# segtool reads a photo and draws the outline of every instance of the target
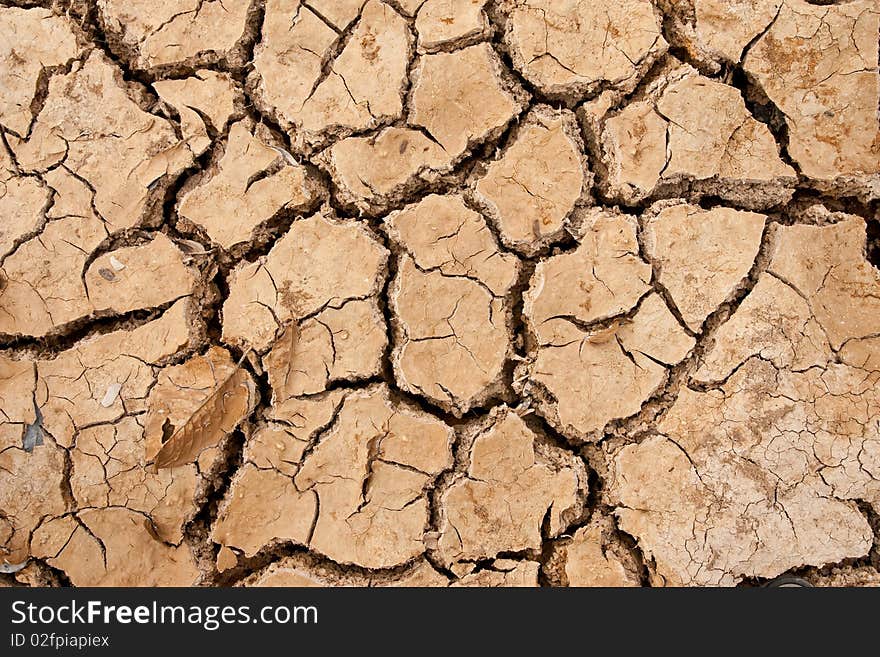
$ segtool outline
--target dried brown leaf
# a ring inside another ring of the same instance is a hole
[[[257,404],[257,393],[255,384],[248,371],[241,367],[242,359],[227,378],[219,384],[184,423],[175,430],[156,455],[154,461],[154,468],[171,468],[193,461],[204,448],[215,444],[224,436],[232,432],[243,417],[249,414]]]

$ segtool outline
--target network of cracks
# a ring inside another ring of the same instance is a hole
[[[880,148],[879,10],[872,0],[830,3],[801,0],[571,0],[190,0],[4,1],[0,1],[0,464],[0,585],[187,585],[528,586],[755,585],[789,571],[820,585],[880,584]]]

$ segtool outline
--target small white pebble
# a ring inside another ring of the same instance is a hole
[[[115,271],[120,271],[125,269],[125,265],[121,262],[114,256],[110,255],[109,262]]]
[[[299,163],[294,157],[291,153],[284,149],[273,146],[270,146],[270,148],[280,154],[285,161],[290,165],[299,165]]]
[[[118,383],[112,383],[107,389],[100,403],[102,407],[107,408],[113,405],[113,404],[117,398],[122,387],[122,384]]]

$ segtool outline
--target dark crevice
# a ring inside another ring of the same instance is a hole
[[[238,429],[224,439],[220,446],[221,456],[217,458],[208,473],[203,473],[200,482],[201,491],[196,494],[201,500],[194,515],[183,527],[184,542],[190,547],[203,574],[203,584],[209,583],[215,568],[217,548],[210,539],[210,533],[218,514],[219,509],[226,496],[232,481],[243,462],[243,453],[246,440],[244,430]]]
[[[49,357],[69,349],[85,338],[121,330],[129,330],[145,324],[159,317],[173,302],[152,309],[136,310],[122,314],[90,317],[63,325],[47,336],[39,337],[0,334],[0,350],[5,350],[24,353],[37,358]]]
[[[874,267],[880,270],[880,216],[875,214],[875,218],[871,219],[867,221],[867,259]]]

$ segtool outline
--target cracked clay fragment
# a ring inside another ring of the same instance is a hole
[[[218,572],[222,573],[236,567],[238,564],[237,554],[229,548],[223,547],[218,552],[216,563]]]
[[[377,211],[401,196],[410,188],[440,172],[447,172],[452,161],[442,146],[417,129],[389,127],[370,137],[350,137],[339,141],[321,154],[320,161],[330,174],[342,200],[362,211]],[[375,166],[380,161],[383,166]]]
[[[615,320],[606,326],[600,325],[593,328],[562,318],[554,322],[551,342],[540,342],[530,360],[519,367],[516,379],[524,381],[523,390],[535,397],[538,412],[560,431],[573,439],[595,440],[605,424],[637,414],[644,403],[667,381],[667,369],[682,361],[696,343],[680,326],[659,295],[652,293],[642,299],[634,315]]]
[[[167,368],[160,374],[156,387],[152,390],[150,407],[146,417],[147,450],[157,468],[170,468],[198,459],[203,450],[214,446],[251,413],[257,404],[259,395],[253,377],[239,364],[235,364],[226,350],[212,346],[204,356],[198,356],[180,365]]]
[[[375,298],[367,300],[351,300],[339,308],[328,308],[314,316],[287,327],[263,360],[264,367],[268,374],[274,401],[322,392],[333,382],[361,380],[380,374],[381,361],[387,342],[385,321]]]
[[[195,156],[201,155],[211,144],[210,131],[223,132],[229,119],[234,115],[238,94],[231,78],[228,74],[207,70],[197,70],[193,76],[183,79],[159,80],[152,85],[162,100],[174,108],[180,117],[182,135]]]
[[[147,449],[149,442],[137,416],[128,415],[112,423],[103,423],[78,430],[75,447],[70,452],[72,468],[70,479],[70,488],[79,509],[125,507],[149,517],[154,533],[166,542],[178,544],[182,541],[184,525],[197,514],[204,491],[204,483],[194,464],[157,472],[148,466]]]
[[[701,383],[721,382],[738,367],[752,356],[771,361],[776,367],[802,371],[811,367],[824,365],[828,360],[830,349],[827,338],[821,326],[813,316],[808,303],[798,292],[771,274],[764,273],[740,305],[734,315],[720,326],[714,337],[714,347],[705,354],[702,365],[693,377]]]
[[[775,19],[749,50],[743,63],[746,73],[755,79],[763,91],[782,114],[787,128],[789,154],[804,175],[815,180],[821,189],[873,198],[880,196],[880,118],[877,111],[877,99],[880,94],[880,74],[878,70],[878,30],[880,26],[880,9],[874,0],[859,0],[822,6],[799,0],[784,0]]]
[[[375,386],[361,393],[353,393],[347,397],[332,428],[321,438],[293,480],[298,489],[313,492],[320,505],[310,545],[316,550],[341,563],[354,563],[369,568],[388,567],[402,563],[425,551],[422,535],[428,517],[427,488],[441,472],[452,464],[452,429],[431,416],[391,401],[385,386]]]
[[[539,587],[538,576],[541,565],[536,561],[527,560],[519,561],[512,559],[496,559],[492,563],[480,570],[471,573],[452,583],[451,587]]]
[[[851,215],[826,213],[837,222],[824,226],[801,225],[779,226],[775,235],[776,241],[768,271],[793,289],[808,301],[813,315],[822,328],[832,348],[845,354],[847,347],[853,348],[860,343],[869,342],[880,335],[880,271],[864,258],[867,237],[865,219]]]
[[[658,272],[658,281],[669,293],[689,328],[697,333],[708,315],[718,308],[720,304],[731,299],[736,290],[743,284],[758,254],[766,219],[764,215],[718,207],[708,210],[683,204],[664,207],[648,217],[645,226],[646,249]]]
[[[224,58],[236,62],[243,53],[236,52],[239,40],[243,37],[251,3],[247,0],[224,1],[220,0],[165,0],[158,4],[149,0],[98,0],[98,17],[111,38],[111,44],[127,55],[136,66],[145,69],[165,65],[197,62],[201,64],[212,63]]]
[[[203,229],[212,241],[227,249],[250,240],[257,228],[281,212],[302,212],[312,205],[316,197],[317,190],[303,166],[289,163],[278,150],[260,139],[255,129],[243,121],[231,125],[225,151],[222,157],[195,186],[184,195],[179,205],[179,216]]]
[[[399,117],[403,110],[402,91],[406,83],[408,55],[412,38],[405,20],[390,6],[377,0],[369,0],[363,9],[349,41],[333,62],[328,75],[317,82],[298,113],[292,117],[299,127],[298,138],[309,142],[319,139],[322,133],[334,127],[349,131],[362,130]]]
[[[769,129],[750,114],[738,89],[703,76],[686,64],[671,70],[652,84],[643,98],[606,113],[602,99],[586,103],[581,114],[586,130],[598,144],[602,154],[598,169],[601,189],[615,202],[633,204],[656,196],[696,197],[714,195],[751,209],[760,209],[789,201],[797,173],[780,158],[778,147]]]
[[[292,321],[305,318],[329,307],[338,309],[351,299],[364,299],[377,294],[381,288],[388,253],[364,224],[351,220],[337,220],[326,214],[318,213],[310,217],[295,221],[287,233],[277,240],[268,254],[252,263],[243,262],[229,276],[229,293],[223,305],[223,339],[232,344],[262,352],[272,345],[284,325]]]
[[[120,248],[94,260],[86,271],[84,279],[87,286],[87,295],[97,313],[110,312],[121,314],[136,309],[160,306],[191,294],[198,279],[198,272],[184,263],[184,255],[165,234],[158,233],[151,241],[143,245]],[[110,261],[115,258],[117,262],[127,263],[119,270]]]
[[[259,469],[264,470],[274,469],[283,474],[291,476],[295,473],[308,442],[308,439],[301,439],[291,430],[280,422],[273,422],[261,426],[248,437],[245,459]]]
[[[578,529],[571,538],[556,548],[553,559],[561,562],[566,584],[571,587],[626,587],[641,586],[636,561],[620,543],[613,538],[613,524],[608,517],[600,517],[591,521],[589,525]]]
[[[90,253],[108,235],[102,222],[93,216],[67,217],[47,223],[39,234],[23,242],[3,262],[4,284],[0,290],[0,333],[14,335],[18,334],[39,337],[55,332],[58,328],[91,315],[96,309],[90,300],[83,282],[82,271]]]
[[[525,95],[520,86],[506,77],[502,62],[489,44],[478,44],[458,51],[420,56],[414,72],[411,98],[410,123],[424,128],[430,137],[442,147],[450,160],[457,160],[473,145],[498,136],[509,122],[523,108]]]
[[[333,133],[349,133],[368,129],[400,117],[403,110],[402,94],[406,84],[407,67],[412,38],[407,21],[389,5],[377,0],[369,0],[364,6],[342,50],[331,60],[327,69],[322,69],[323,58],[331,53],[331,49],[340,36],[309,8],[294,0],[270,0],[267,7],[262,41],[255,54],[254,65],[258,101],[273,109],[282,124],[290,128],[297,146],[306,149],[320,145]]]
[[[130,586],[149,587],[172,586],[192,586],[198,582],[201,575],[188,545],[169,545],[156,538],[149,525],[149,518],[120,506],[116,508],[86,510],[76,515],[78,522],[69,516],[53,519],[40,526],[33,536],[34,556],[65,572],[74,586]]]
[[[315,498],[313,494],[300,492],[292,483],[292,478],[298,472],[306,449],[335,418],[344,398],[344,392],[334,391],[324,395],[273,403],[271,410],[273,421],[260,426],[248,436],[244,449],[244,465],[235,473],[212,535],[214,541],[224,546],[231,545],[248,557],[276,541],[305,540],[314,522]]]
[[[505,245],[531,255],[544,246],[563,237],[565,224],[577,206],[587,201],[592,181],[583,152],[583,145],[575,118],[570,112],[541,105],[534,107],[517,128],[512,142],[499,159],[489,165],[485,176],[477,182],[474,189],[476,198],[486,209],[498,227],[501,238]]]
[[[246,557],[251,557],[265,547],[271,546],[275,541],[295,542],[302,545],[307,544],[317,510],[317,497],[312,491],[300,492],[290,477],[271,469],[260,469],[250,463],[246,463],[236,473],[212,534],[212,540],[225,547],[231,546],[243,552]]]
[[[163,199],[165,189],[174,177],[193,162],[193,155],[186,141],[179,140],[171,123],[140,108],[128,94],[134,92],[123,79],[121,70],[96,49],[82,63],[74,62],[69,73],[51,77],[47,97],[28,137],[24,139],[8,136],[9,144],[23,170],[30,173],[42,172],[61,164],[93,189],[93,207],[111,231],[132,227],[146,218]]]
[[[403,251],[399,258],[397,275],[392,283],[390,297],[395,326],[395,348],[391,359],[401,388],[427,397],[454,413],[461,413],[492,394],[500,381],[504,364],[511,349],[508,325],[509,305],[505,297],[517,280],[519,264],[515,256],[500,252],[492,234],[482,217],[465,205],[461,197],[432,195],[389,216],[384,220],[389,236]]]
[[[39,444],[27,445],[25,442],[27,427],[21,420],[34,419],[34,368],[32,364],[6,360],[0,356],[0,400],[11,405],[5,406],[0,414],[0,508],[3,512],[0,518],[0,563],[21,563],[30,556],[30,536],[44,518],[61,515],[69,509],[62,492],[65,465],[63,452],[50,435],[42,435]],[[30,383],[30,387],[17,390],[11,386]],[[17,405],[20,413],[14,413]]]
[[[515,67],[544,93],[556,99],[576,100],[607,85],[629,92],[655,60],[666,52],[667,46],[661,34],[660,20],[649,0],[619,0],[612,2],[599,2],[595,0],[575,0],[564,2],[549,0],[534,0],[508,1],[502,3],[508,14],[505,38]]]
[[[4,72],[3,83],[0,87],[0,125],[20,136],[27,135],[33,119],[31,108],[40,75],[48,69],[65,66],[79,54],[76,37],[71,24],[64,16],[54,16],[51,10],[38,7],[27,9],[4,6],[0,11],[0,33],[3,37],[0,47],[0,67]]]
[[[470,43],[479,38],[487,36],[490,30],[489,23],[483,9],[489,0],[425,0],[419,7],[415,23],[420,51],[431,51],[455,44]]]
[[[40,234],[24,242],[4,263],[7,284],[0,294],[0,333],[40,336],[54,333],[73,322],[97,316],[119,315],[135,310],[161,307],[192,294],[200,278],[199,271],[184,263],[184,255],[164,234],[158,233],[150,241],[134,246],[116,249],[94,259],[83,273],[89,254],[106,235],[101,222],[85,217],[67,217],[48,223]],[[128,264],[120,269],[112,264],[111,259]]]
[[[347,394],[330,427],[313,438],[313,447],[302,460],[293,479],[274,470],[250,465],[239,471],[224,502],[212,534],[215,542],[253,554],[276,539],[306,545],[339,563],[375,568],[397,566],[425,552],[422,535],[428,518],[426,489],[452,462],[452,429],[433,417],[392,400],[385,385],[376,385]]]
[[[580,246],[573,252],[557,255],[538,263],[524,297],[524,313],[528,327],[537,342],[527,361],[518,366],[514,379],[519,389],[536,399],[538,412],[560,431],[575,439],[591,439],[609,422],[637,414],[643,403],[665,383],[667,369],[681,361],[694,345],[694,340],[685,333],[658,294],[650,294],[651,267],[639,257],[635,219],[596,209],[584,222]]]
[[[558,331],[565,333],[572,323],[584,325],[611,318],[632,309],[650,290],[651,266],[640,258],[637,237],[637,223],[634,218],[598,209],[590,211],[583,224],[578,247],[572,251],[541,260],[537,265],[528,289],[524,295],[524,313],[530,329],[541,343],[552,343]]]
[[[467,441],[469,458],[466,472],[458,473],[440,495],[441,514],[438,553],[446,566],[470,563],[497,556],[502,553],[541,550],[542,528],[545,522],[550,536],[557,536],[580,517],[587,492],[586,470],[576,456],[540,441],[513,410],[503,407],[492,412],[488,421],[471,428]]]
[[[337,41],[338,33],[310,8],[305,6],[298,0],[267,0],[260,38],[255,48],[253,61],[254,69],[247,80],[254,89],[254,99],[257,104],[273,110],[279,121],[287,127],[291,126],[321,76],[323,58],[330,55],[331,48]]]

